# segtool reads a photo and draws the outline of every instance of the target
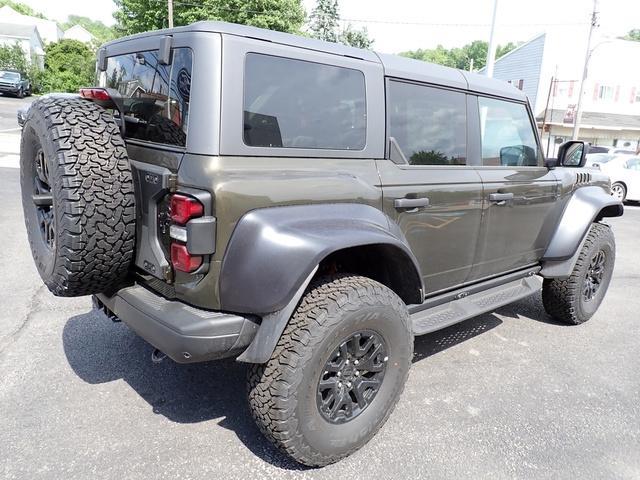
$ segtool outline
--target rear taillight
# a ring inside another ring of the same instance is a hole
[[[192,197],[180,194],[173,194],[170,199],[170,207],[169,212],[171,221],[170,230],[170,235],[171,239],[170,250],[171,262],[175,270],[191,273],[198,269],[203,264],[203,256],[191,254],[188,250],[187,245],[188,241],[186,225],[189,221],[195,218],[202,217],[204,213],[204,206],[200,201]]]
[[[175,194],[171,196],[170,205],[170,214],[172,222],[183,225],[187,223],[190,219],[202,216],[204,212],[204,206],[195,198],[179,194]]]
[[[185,272],[192,272],[198,269],[202,264],[202,256],[196,255],[191,255],[188,251],[186,245],[181,243],[173,242],[171,245],[171,262],[174,269]]]
[[[110,95],[106,89],[100,88],[81,88],[79,91],[81,97],[91,100],[97,100],[103,102],[107,102],[112,100]]]

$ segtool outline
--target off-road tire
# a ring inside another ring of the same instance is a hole
[[[149,141],[177,146],[185,146],[186,142],[186,134],[180,125],[178,125],[171,120],[161,115],[153,115],[149,121],[146,134],[149,140]]]
[[[591,318],[601,303],[605,295],[612,276],[615,259],[615,240],[611,229],[606,225],[598,223],[593,223],[588,233],[571,275],[565,279],[545,279],[543,283],[542,298],[545,311],[554,318],[565,323],[577,325],[585,322]],[[583,291],[591,263],[600,251],[604,252],[605,258],[604,271],[598,289],[593,298],[587,301],[583,295]]]
[[[22,134],[20,159],[22,199],[26,227],[33,257],[41,278],[52,293],[58,296],[78,296],[115,290],[125,281],[134,257],[135,237],[135,201],[131,169],[124,141],[111,115],[99,106],[83,99],[45,97],[34,102],[28,111]],[[38,193],[38,175],[46,167],[52,207],[45,207],[54,230],[48,237],[41,232],[42,209],[38,210],[32,196]]]
[[[20,88],[16,94],[16,97],[20,99],[24,98],[24,91],[23,87],[20,87]]]
[[[253,365],[248,371],[248,395],[251,412],[263,434],[280,449],[297,461],[308,466],[323,466],[337,461],[351,454],[368,442],[388,419],[400,396],[407,378],[413,354],[413,337],[407,307],[395,293],[380,283],[361,276],[340,275],[322,278],[312,283],[286,327],[269,361],[265,364]],[[318,382],[330,355],[344,339],[364,328],[379,333],[388,348],[388,361],[380,389],[369,405],[359,415],[344,423],[336,424],[324,419],[316,402]]]

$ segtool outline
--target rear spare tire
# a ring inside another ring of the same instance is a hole
[[[41,278],[52,293],[58,296],[78,296],[116,290],[125,280],[134,257],[135,235],[135,201],[131,169],[124,141],[112,116],[99,106],[83,99],[46,97],[33,103],[28,112],[22,134],[20,159],[22,200],[26,227],[32,254]]]

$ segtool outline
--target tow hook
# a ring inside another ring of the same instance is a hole
[[[162,362],[167,356],[167,355],[158,349],[154,349],[151,355],[151,359],[153,363],[158,364]]]

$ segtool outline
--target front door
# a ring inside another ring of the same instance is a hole
[[[383,190],[383,210],[402,230],[420,265],[427,295],[454,287],[466,282],[474,263],[476,240],[480,230],[482,198],[481,181],[476,169],[467,165],[467,120],[466,93],[411,83],[389,80],[387,86],[388,131],[390,138],[390,159],[377,162]]]
[[[483,183],[483,221],[477,247],[476,264],[469,279],[476,280],[518,269],[538,262],[550,241],[559,211],[554,208],[558,193],[558,183],[556,177],[544,164],[531,118],[525,104],[478,96],[481,150],[481,159],[472,159],[473,163],[478,165],[478,171]]]

